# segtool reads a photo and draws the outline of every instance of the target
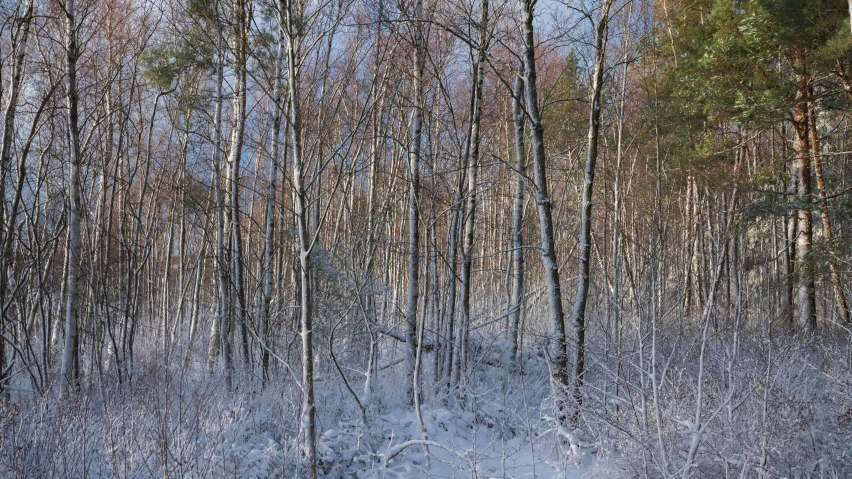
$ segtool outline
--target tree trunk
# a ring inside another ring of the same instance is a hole
[[[812,99],[808,104],[808,111],[810,138],[811,147],[813,152],[813,163],[820,206],[821,217],[823,226],[823,234],[826,241],[831,245],[833,234],[832,224],[830,219],[821,162],[821,156],[814,104]],[[838,313],[844,322],[850,322],[850,312],[846,300],[837,263],[832,255],[829,259],[829,266]],[[809,89],[809,97],[813,97],[812,89]]]
[[[848,0],[848,9],[850,16],[850,29],[852,29],[852,0]]]
[[[807,87],[807,80],[804,75],[799,74],[799,88],[793,112],[793,120],[796,137],[794,145],[796,153],[798,170],[798,193],[797,197],[799,204],[797,225],[796,248],[796,256],[797,268],[799,272],[797,297],[800,322],[813,331],[816,327],[815,280],[811,255],[812,237],[812,217],[810,206],[812,200],[811,185],[811,171]]]
[[[12,158],[12,143],[15,132],[15,119],[22,75],[27,48],[27,43],[33,12],[33,0],[27,0],[24,6],[23,14],[16,18],[18,28],[13,38],[17,38],[18,42],[13,47],[13,60],[9,90],[9,96],[3,121],[3,129],[2,148],[0,152],[0,202],[0,226],[6,225],[0,233],[0,244],[3,248],[0,260],[0,334],[6,334],[6,313],[5,308],[8,283],[8,268],[13,259],[11,253],[11,246],[16,220],[15,216],[16,208],[12,208],[7,222],[4,217],[6,196],[6,181]],[[4,372],[5,372],[5,340],[0,340],[0,396],[6,396]],[[22,179],[23,171],[19,171],[18,175]]]
[[[547,352],[550,367],[551,385],[554,391],[555,401],[554,413],[560,427],[567,426],[569,380],[563,308],[559,269],[559,264],[556,259],[551,200],[548,193],[543,125],[540,116],[536,83],[536,59],[534,27],[534,2],[530,0],[522,0],[524,12],[523,30],[525,73],[524,77],[526,106],[531,128],[535,189],[534,194],[539,216],[541,243],[541,252],[544,274],[547,287],[550,337]]]
[[[461,277],[460,300],[459,348],[460,356],[457,364],[460,371],[467,367],[468,341],[470,323],[470,303],[473,250],[475,239],[475,225],[477,201],[477,182],[480,141],[480,128],[482,108],[482,87],[484,72],[485,54],[487,46],[488,0],[483,0],[481,8],[480,33],[478,41],[476,59],[473,70],[469,134],[466,151],[466,170],[467,194],[465,210]],[[456,372],[458,378],[462,376]]]
[[[783,321],[789,329],[793,329],[795,322],[795,279],[794,275],[796,262],[796,235],[797,221],[795,213],[786,213],[784,217],[784,233],[785,249],[784,253],[785,279],[782,312]],[[786,190],[787,202],[796,200],[798,189],[799,164],[789,164],[789,177]],[[786,129],[782,123],[782,158],[787,158],[787,136]]]
[[[524,87],[522,72],[519,72],[514,84],[513,103],[514,145],[516,162],[515,167],[515,195],[513,207],[511,236],[512,276],[511,294],[508,311],[509,319],[509,361],[511,369],[516,369],[518,362],[517,354],[518,346],[519,327],[523,307],[524,283],[523,219],[526,157],[524,138],[525,122],[523,101]]]
[[[224,53],[219,46],[216,69],[216,98],[214,118],[213,136],[212,181],[216,205],[217,227],[216,262],[218,285],[218,318],[213,324],[208,351],[208,364],[211,374],[216,358],[220,357],[228,389],[231,389],[232,371],[230,332],[232,323],[231,310],[229,263],[226,248],[225,206],[221,184],[221,133],[223,98],[222,94]]]
[[[423,12],[422,0],[416,0],[413,25],[414,35],[414,54],[413,58],[414,80],[414,94],[415,98],[412,114],[408,156],[409,182],[408,243],[408,289],[406,307],[406,377],[409,381],[406,396],[409,404],[414,406],[416,386],[414,386],[416,361],[417,310],[419,294],[419,175],[421,151],[423,111],[423,77],[425,65],[422,18]]]
[[[317,475],[317,457],[316,414],[314,396],[313,314],[312,307],[312,294],[313,282],[311,264],[311,251],[313,247],[309,231],[308,208],[302,145],[302,129],[299,91],[300,69],[297,56],[299,27],[303,18],[294,11],[292,2],[284,2],[284,6],[287,43],[288,88],[290,115],[290,129],[292,140],[294,205],[298,243],[299,247],[300,322],[302,345],[302,385],[303,391],[302,406],[301,431],[304,441],[304,452],[308,465],[308,477],[315,479]]]
[[[579,244],[579,273],[577,294],[573,305],[572,320],[575,330],[575,350],[573,399],[576,408],[572,417],[572,426],[576,429],[579,425],[579,416],[582,405],[582,386],[584,381],[585,363],[585,335],[586,321],[585,317],[590,281],[591,232],[593,187],[597,157],[598,141],[600,126],[601,94],[603,79],[609,10],[613,0],[605,0],[603,6],[600,20],[596,28],[595,41],[596,60],[593,73],[589,120],[587,156],[584,181]]]
[[[263,252],[262,283],[263,296],[260,315],[261,357],[262,380],[264,385],[269,382],[269,368],[270,349],[268,333],[270,318],[270,307],[273,289],[273,243],[275,230],[277,175],[279,164],[279,152],[280,132],[282,113],[282,87],[281,82],[284,45],[283,30],[283,18],[279,17],[279,34],[276,59],[273,93],[272,140],[271,162],[267,187]]]
[[[458,360],[457,342],[455,336],[455,312],[457,292],[457,266],[459,226],[462,210],[462,193],[464,176],[460,173],[457,179],[457,184],[448,231],[447,262],[447,299],[445,307],[446,318],[445,323],[444,372],[448,392],[454,388],[458,382],[458,378],[455,374],[456,369],[455,364]]]
[[[242,242],[240,212],[240,192],[239,179],[245,128],[246,106],[246,65],[247,53],[246,6],[244,0],[234,0],[234,10],[236,17],[234,28],[234,40],[235,44],[233,61],[234,83],[233,117],[235,124],[232,133],[228,164],[229,171],[228,182],[230,199],[231,255],[231,278],[237,302],[236,307],[236,321],[240,329],[241,343],[244,365],[250,369],[249,347],[246,320],[247,312],[243,281]]]
[[[69,173],[69,194],[70,198],[68,224],[68,265],[66,283],[66,294],[67,298],[65,328],[65,339],[63,351],[61,372],[64,393],[69,394],[76,388],[79,377],[79,364],[78,325],[79,305],[78,282],[80,274],[82,196],[82,164],[79,150],[78,101],[76,66],[78,54],[74,0],[66,0],[65,6],[66,18],[66,100],[68,111]]]

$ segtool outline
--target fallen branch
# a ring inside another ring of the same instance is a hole
[[[428,440],[409,440],[409,441],[399,444],[391,448],[384,454],[385,458],[385,464],[391,460],[408,447],[417,445],[437,447],[445,450],[455,455],[457,455],[454,451],[443,445],[434,441]]]

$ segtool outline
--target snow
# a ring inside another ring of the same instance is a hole
[[[424,447],[414,411],[409,409],[395,411],[381,416],[368,430],[374,437],[379,433],[380,446],[371,452],[362,449],[356,452],[351,449],[357,442],[358,428],[350,426],[325,432],[320,442],[322,464],[327,467],[325,477],[390,478],[529,478],[556,479],[607,478],[605,462],[598,462],[593,454],[583,453],[573,461],[567,462],[555,456],[553,436],[536,431],[531,439],[522,434],[511,437],[493,423],[483,423],[471,411],[455,412],[447,408],[427,408],[423,408],[423,416],[429,438],[428,447]]]
[[[276,382],[261,390],[250,378],[235,378],[235,391],[228,391],[223,381],[208,374],[203,361],[191,362],[187,366],[158,364],[154,355],[139,360],[150,364],[128,387],[92,391],[78,402],[56,402],[55,396],[20,397],[16,404],[0,402],[0,430],[9,431],[0,438],[0,477],[6,478],[27,470],[31,477],[151,478],[155,477],[206,478],[304,478],[300,439],[298,434],[299,388],[294,382]],[[399,390],[401,371],[385,371],[369,406],[367,425],[363,425],[353,399],[341,390],[339,381],[318,381],[318,405],[321,409],[318,448],[318,465],[320,478],[411,478],[559,478],[564,479],[607,478],[607,461],[599,461],[591,450],[579,449],[575,455],[556,444],[557,433],[549,416],[547,380],[539,374],[507,378],[485,364],[482,370],[470,377],[466,397],[448,397],[431,383],[423,385],[428,394],[422,412],[428,440],[424,442],[413,407],[407,406]]]
[[[381,369],[366,407],[367,424],[362,424],[360,411],[333,367],[321,361],[316,382],[319,477],[324,479],[517,478],[604,479],[677,477],[718,478],[733,470],[731,477],[809,477],[846,478],[852,470],[852,378],[848,362],[829,360],[848,354],[849,342],[823,340],[819,346],[789,342],[749,344],[740,355],[739,375],[734,382],[728,380],[723,344],[709,349],[701,416],[696,422],[697,349],[661,343],[661,350],[672,356],[667,376],[660,376],[657,399],[651,381],[637,373],[623,374],[624,387],[613,388],[606,358],[591,356],[580,430],[557,429],[550,406],[552,393],[545,364],[532,347],[524,351],[522,370],[509,372],[500,362],[504,352],[498,342],[475,337],[477,360],[458,389],[450,393],[428,373],[422,385],[425,440],[413,408],[406,404],[403,365]],[[17,390],[9,402],[0,401],[0,477],[69,478],[305,478],[299,421],[302,393],[295,375],[280,374],[263,388],[255,378],[237,371],[232,391],[219,376],[209,374],[203,350],[187,361],[166,363],[151,347],[138,357],[137,376],[120,387],[109,375],[71,400],[58,400],[54,390],[41,396]],[[358,392],[363,382],[353,362],[345,369]]]

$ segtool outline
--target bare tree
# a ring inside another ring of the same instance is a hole
[[[284,22],[283,16],[284,10],[283,1],[278,1],[277,6],[277,17],[278,35],[275,71],[273,79],[272,118],[272,138],[271,161],[267,188],[264,224],[262,276],[263,299],[261,303],[260,322],[262,379],[265,385],[269,380],[269,360],[270,354],[269,333],[270,311],[273,289],[274,238],[275,230],[277,178],[280,159],[280,132],[283,112],[282,103],[282,84],[284,52]]]
[[[572,425],[575,429],[579,426],[580,412],[582,405],[582,389],[585,371],[586,331],[586,307],[588,299],[590,280],[592,209],[593,188],[598,151],[598,139],[600,130],[601,98],[605,65],[609,10],[613,0],[604,0],[600,19],[595,30],[595,60],[591,87],[587,154],[585,167],[579,245],[579,264],[578,287],[571,318],[575,329],[575,350],[573,396],[576,408],[572,417]]]
[[[300,103],[299,84],[301,65],[298,51],[300,47],[300,27],[304,21],[302,12],[295,9],[292,2],[286,2],[284,10],[284,28],[287,41],[287,73],[290,117],[289,117],[292,146],[293,174],[292,180],[294,192],[296,224],[298,246],[300,298],[299,302],[302,346],[302,383],[303,393],[301,426],[309,477],[317,478],[316,412],[314,397],[313,314],[312,293],[313,283],[311,261],[311,253],[314,246],[309,229],[307,187],[304,180],[305,170],[302,139],[302,123]]]
[[[64,391],[68,394],[74,389],[79,378],[79,362],[78,321],[80,302],[78,287],[80,272],[81,246],[82,186],[82,162],[80,154],[80,138],[78,121],[77,60],[79,54],[77,42],[77,25],[75,15],[74,0],[66,0],[64,7],[66,22],[65,46],[66,52],[66,101],[68,112],[68,159],[69,163],[68,182],[69,187],[68,248],[67,254],[68,258],[66,294],[67,298],[65,328],[65,338],[63,351],[61,372]]]
[[[523,221],[526,159],[526,153],[524,141],[525,121],[523,100],[524,90],[524,84],[521,70],[516,78],[512,94],[513,110],[515,162],[515,194],[513,207],[511,236],[512,264],[512,285],[508,311],[510,327],[509,334],[509,357],[510,363],[513,368],[517,365],[518,338],[521,315],[523,310],[524,280]]]
[[[414,405],[417,386],[413,383],[416,378],[415,370],[417,363],[417,313],[419,293],[419,199],[421,151],[424,93],[423,77],[425,66],[425,44],[423,32],[423,0],[415,0],[411,21],[414,54],[412,59],[414,100],[411,113],[411,125],[408,149],[408,288],[406,306],[406,377],[411,378],[411,383],[407,390],[409,404]]]
[[[208,366],[211,372],[216,358],[221,357],[226,380],[229,390],[231,386],[232,368],[231,333],[232,323],[230,293],[230,269],[226,246],[226,235],[225,204],[221,184],[221,145],[224,69],[224,54],[221,33],[216,33],[217,53],[215,79],[215,107],[213,123],[212,160],[212,176],[213,192],[216,204],[216,261],[218,292],[218,319],[213,322],[208,350]],[[213,4],[213,24],[219,24],[218,0]]]
[[[246,321],[246,301],[244,289],[241,222],[240,217],[240,174],[245,131],[247,85],[246,84],[246,65],[248,54],[248,25],[247,18],[250,9],[246,0],[234,0],[232,7],[233,19],[233,61],[232,66],[234,78],[233,87],[232,119],[234,123],[231,134],[229,155],[227,160],[228,170],[227,182],[229,193],[229,206],[227,220],[230,231],[231,282],[236,301],[236,321],[240,329],[242,353],[245,366],[250,367],[248,336]]]
[[[464,369],[468,360],[468,340],[471,318],[470,296],[471,292],[473,251],[475,238],[477,198],[477,180],[480,151],[480,128],[482,113],[482,89],[485,61],[488,39],[488,26],[489,4],[488,0],[483,0],[481,4],[480,19],[478,26],[479,36],[476,42],[476,53],[473,68],[471,95],[471,106],[468,139],[466,146],[466,163],[465,167],[467,188],[467,194],[464,219],[464,231],[462,252],[461,288],[460,292],[459,359],[456,364],[458,369]],[[455,373],[458,378],[460,373]]]
[[[3,119],[3,128],[2,147],[0,147],[0,199],[3,203],[0,207],[0,223],[3,227],[0,237],[0,246],[2,250],[0,257],[0,335],[5,332],[9,264],[12,260],[11,253],[14,226],[16,222],[16,208],[12,208],[8,219],[4,218],[6,195],[6,181],[12,158],[12,145],[15,132],[15,120],[21,87],[21,83],[27,50],[27,45],[33,14],[33,0],[27,0],[16,12],[16,28],[13,34],[13,59],[8,90],[8,98]],[[5,352],[6,340],[0,337],[0,395],[6,395],[5,387]],[[23,171],[18,171],[19,178],[23,179]]]
[[[569,404],[568,399],[570,383],[569,379],[563,305],[558,261],[556,259],[551,199],[548,191],[544,137],[544,131],[541,119],[536,79],[536,60],[534,24],[534,10],[535,2],[531,0],[523,0],[521,4],[523,9],[522,32],[524,51],[524,78],[526,111],[530,121],[535,189],[534,196],[539,216],[542,262],[548,296],[549,328],[549,341],[547,352],[552,388],[554,392],[556,420],[560,427],[567,426]]]

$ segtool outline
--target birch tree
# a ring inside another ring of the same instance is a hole
[[[239,325],[243,360],[246,366],[250,366],[248,335],[246,323],[246,299],[244,290],[241,222],[240,193],[240,176],[245,130],[247,85],[246,84],[246,65],[248,53],[248,24],[247,19],[250,9],[247,0],[234,0],[232,7],[233,19],[232,33],[233,47],[233,88],[232,119],[234,123],[231,133],[230,148],[227,161],[228,169],[227,183],[229,192],[229,206],[226,220],[229,227],[230,240],[231,280],[236,301],[236,323]]]
[[[423,0],[415,0],[410,17],[413,53],[412,63],[413,75],[413,95],[414,101],[412,106],[408,150],[408,287],[405,313],[406,333],[405,337],[406,355],[406,377],[411,379],[411,383],[407,388],[407,396],[409,404],[414,405],[416,390],[418,386],[414,384],[417,358],[417,313],[419,293],[419,258],[420,238],[419,225],[419,202],[420,172],[424,93],[423,77],[425,66],[425,42],[423,32]]]
[[[513,368],[517,366],[518,339],[521,315],[523,309],[525,262],[523,239],[523,224],[526,159],[526,153],[524,139],[526,119],[524,113],[523,94],[524,96],[523,63],[521,69],[516,78],[512,94],[514,137],[515,169],[515,193],[513,206],[511,238],[512,270],[512,285],[508,311],[510,327],[509,334],[509,362]]]
[[[287,73],[289,104],[289,128],[291,136],[292,148],[294,201],[298,247],[300,297],[299,301],[300,319],[300,331],[302,343],[302,415],[300,427],[304,442],[304,452],[308,468],[308,477],[317,478],[317,449],[316,414],[314,396],[313,306],[312,301],[312,293],[313,283],[311,261],[311,253],[315,244],[312,240],[308,225],[308,215],[307,186],[304,180],[305,170],[302,139],[302,125],[299,84],[301,70],[300,45],[300,27],[304,21],[302,12],[289,0],[284,6],[284,27],[287,44]]]
[[[16,124],[16,117],[27,50],[27,46],[33,15],[33,0],[28,0],[17,10],[15,20],[16,28],[12,36],[13,58],[8,90],[8,97],[3,117],[3,129],[2,146],[0,146],[0,213],[0,223],[3,227],[0,237],[0,290],[0,335],[6,331],[8,275],[9,262],[12,262],[11,249],[17,209],[13,207],[8,218],[4,218],[6,197],[6,183],[12,159],[12,146]],[[0,338],[0,395],[5,396],[6,350],[6,341]],[[23,171],[18,170],[18,176],[23,179]]]
[[[468,360],[468,340],[471,318],[470,296],[471,292],[472,270],[476,225],[477,193],[477,178],[479,166],[480,146],[480,133],[482,114],[482,89],[486,51],[488,42],[488,26],[489,4],[488,0],[483,0],[481,4],[480,18],[478,26],[478,37],[476,41],[476,52],[473,68],[471,95],[471,107],[468,138],[466,149],[466,163],[465,168],[467,192],[464,220],[464,232],[462,248],[462,266],[461,275],[459,341],[460,356],[456,366],[463,370]]]
[[[541,251],[547,295],[549,334],[547,352],[551,385],[554,395],[556,420],[560,427],[568,427],[569,404],[568,400],[570,384],[569,379],[561,285],[560,281],[559,264],[556,257],[552,211],[553,207],[548,189],[547,176],[547,163],[544,140],[544,131],[541,119],[536,79],[536,50],[534,26],[534,12],[535,2],[531,0],[521,0],[523,12],[522,27],[524,70],[525,101],[527,116],[529,120],[533,157],[534,185],[534,196],[539,216]]]
[[[579,427],[580,411],[582,404],[582,389],[585,373],[586,335],[586,312],[590,282],[591,237],[594,178],[598,153],[598,139],[600,132],[601,103],[606,55],[606,48],[609,14],[612,0],[604,0],[601,11],[601,16],[595,29],[595,62],[592,74],[587,151],[582,198],[582,210],[580,223],[578,287],[571,318],[575,329],[575,347],[573,390],[573,397],[576,408],[572,417],[572,425],[575,429]]]
[[[262,379],[265,385],[269,380],[269,365],[270,351],[269,337],[270,305],[272,300],[273,284],[273,276],[276,205],[277,177],[280,161],[280,132],[283,112],[282,93],[282,81],[285,44],[284,37],[284,8],[283,1],[278,1],[276,6],[278,34],[273,83],[272,106],[272,134],[271,161],[267,187],[264,225],[262,279],[263,295],[261,305],[260,319]]]
[[[61,370],[63,389],[68,395],[76,388],[79,377],[79,361],[78,320],[80,304],[78,285],[80,274],[81,246],[81,217],[83,213],[82,196],[82,160],[80,154],[80,139],[77,82],[77,59],[79,54],[77,42],[77,24],[75,15],[74,0],[66,0],[64,7],[66,22],[65,42],[66,58],[66,78],[65,82],[68,129],[68,175],[69,195],[66,300],[65,336]]]

